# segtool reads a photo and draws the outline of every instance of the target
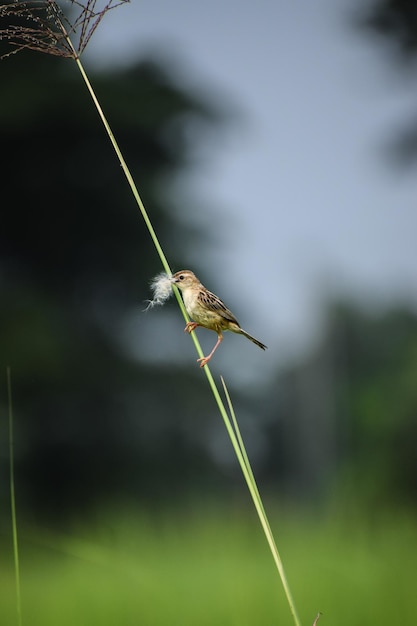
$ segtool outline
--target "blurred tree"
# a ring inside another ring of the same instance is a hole
[[[376,31],[389,37],[398,44],[399,49],[406,55],[415,55],[417,52],[417,6],[414,0],[374,0],[372,4],[366,8],[367,14],[365,19],[367,24]]]
[[[375,0],[364,8],[362,4],[359,9],[360,15],[360,23],[369,30],[382,36],[394,44],[394,49],[397,53],[398,60],[402,67],[409,69],[415,73],[415,64],[410,63],[416,59],[417,51],[417,3],[413,0]],[[417,161],[417,115],[411,121],[406,123],[402,129],[398,130],[394,140],[389,143],[391,153],[401,165],[415,165]]]
[[[65,516],[68,510],[131,490],[143,493],[169,492],[182,476],[183,487],[199,478],[204,457],[203,444],[186,433],[197,412],[200,421],[216,409],[203,380],[194,369],[185,382],[180,369],[151,368],[144,362],[135,362],[123,351],[117,336],[121,321],[129,310],[141,310],[149,279],[161,269],[154,247],[85,87],[73,62],[24,51],[0,63],[2,94],[0,101],[0,131],[2,150],[2,201],[0,239],[0,365],[5,377],[5,366],[11,364],[16,417],[17,472],[21,504],[36,510]],[[173,211],[167,192],[168,182],[188,165],[193,142],[201,141],[202,132],[221,123],[223,115],[177,84],[163,67],[149,59],[117,73],[89,73],[173,267],[183,267],[187,241],[202,235],[190,230]],[[194,458],[193,472],[183,472],[188,458]],[[5,385],[1,385],[2,413],[5,422]],[[3,463],[8,451],[3,449]]]
[[[284,476],[284,486],[293,494],[298,493],[313,499],[336,485],[339,493],[345,488],[370,505],[377,505],[403,501],[417,502],[417,316],[410,311],[398,309],[379,316],[368,315],[349,304],[335,303],[329,309],[323,335],[316,349],[301,363],[287,371],[278,382],[278,418],[271,419],[268,439],[271,443],[269,462],[265,466],[265,471]]]
[[[380,368],[374,363],[374,372],[365,386],[361,386],[353,372],[352,379],[356,381],[352,398],[353,417],[351,439],[360,461],[357,467],[356,485],[366,489],[366,485],[375,492],[378,485],[383,489],[391,485],[391,493],[417,498],[417,458],[416,451],[417,429],[417,402],[415,388],[417,376],[417,354],[415,332],[415,317],[410,313],[398,311],[380,321],[381,332],[378,340],[372,348],[374,355],[381,359]],[[400,68],[415,74],[417,50],[417,3],[413,0],[373,0],[368,5],[359,7],[361,25],[390,43]],[[400,165],[415,165],[417,161],[417,116],[403,123],[403,127],[397,130],[393,141],[389,142],[389,152]],[[370,363],[371,351],[363,355],[362,364]],[[364,345],[368,345],[372,334],[363,338]],[[385,323],[385,334],[381,331]]]

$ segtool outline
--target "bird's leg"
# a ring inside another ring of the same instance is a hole
[[[206,357],[204,357],[197,359],[197,362],[200,362],[200,367],[202,368],[209,362],[213,355],[216,350],[222,341],[223,340],[223,336],[220,332],[220,334],[218,334],[218,339],[213,349],[210,354]]]
[[[195,322],[188,322],[185,327],[184,330],[184,332],[188,332],[189,334],[195,330],[195,328],[199,326],[200,325]]]

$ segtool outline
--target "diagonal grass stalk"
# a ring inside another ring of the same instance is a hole
[[[204,371],[225,425],[257,512],[281,580],[294,622],[295,626],[301,626],[292,595],[283,566],[261,499],[237,423],[226,387],[222,379],[231,414],[233,418],[234,428],[232,425],[214,379],[208,366],[206,364]],[[78,56],[74,49],[75,60],[112,144],[149,232],[165,271],[171,276],[172,272],[134,181],[113,133],[98,100],[88,77]],[[190,321],[178,289],[174,286],[175,295],[185,320]],[[203,358],[203,352],[195,333],[191,333],[198,355]]]
[[[6,370],[7,374],[8,409],[9,419],[9,451],[10,467],[9,471],[10,477],[10,486],[11,508],[12,521],[13,547],[15,576],[16,596],[16,600],[17,622],[18,626],[22,626],[21,596],[20,585],[20,578],[19,555],[18,546],[17,525],[15,495],[14,466],[14,447],[13,424],[12,392],[11,383],[11,371],[9,365]]]
[[[225,394],[232,422],[227,415],[223,417],[233,446],[244,476],[251,495],[263,529],[282,583],[284,590],[295,624],[299,625],[300,623],[292,595],[282,562],[263,504],[256,482],[240,431],[230,396],[222,375],[221,380]]]
[[[301,626],[284,570],[262,502],[237,423],[227,389],[222,378],[223,384],[233,422],[233,426],[230,420],[224,404],[210,370],[206,364],[204,371],[221,415],[223,419],[256,509],[270,549],[279,573],[294,622],[296,626]],[[70,56],[74,59],[80,72],[118,158],[141,214],[147,227],[164,269],[170,276],[172,272],[134,181],[117,142],[82,64],[80,58],[62,21],[58,20],[59,26],[71,52]],[[185,321],[189,321],[179,290],[174,286],[174,292]],[[199,356],[203,358],[203,352],[195,333],[191,333],[192,338]],[[16,540],[16,556],[17,554],[17,538]]]

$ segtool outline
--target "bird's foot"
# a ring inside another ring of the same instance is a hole
[[[202,357],[198,359],[197,358],[197,363],[200,363],[200,368],[203,368],[209,361],[211,357],[212,356],[207,356],[209,357]]]
[[[185,327],[184,330],[184,332],[188,332],[189,334],[195,330],[195,328],[199,325],[195,322],[188,322]]]

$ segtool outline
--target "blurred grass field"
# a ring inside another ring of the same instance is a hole
[[[155,626],[173,624],[184,626],[226,625],[257,626],[293,623],[276,570],[255,516],[250,510],[230,505],[221,508],[199,507],[178,513],[167,511],[152,515],[129,511],[122,515],[106,514],[88,525],[74,525],[70,533],[60,534],[21,528],[20,556],[23,623],[31,626],[68,625],[130,626],[136,624]],[[417,519],[410,514],[376,515],[372,521],[333,514],[314,516],[287,513],[284,517],[275,512],[270,517],[278,547],[281,553],[302,623],[310,626],[319,610],[323,613],[319,624],[345,626],[415,624],[417,616],[415,577],[417,561]],[[3,532],[0,607],[0,623],[5,626],[17,624],[13,560],[7,537]]]

